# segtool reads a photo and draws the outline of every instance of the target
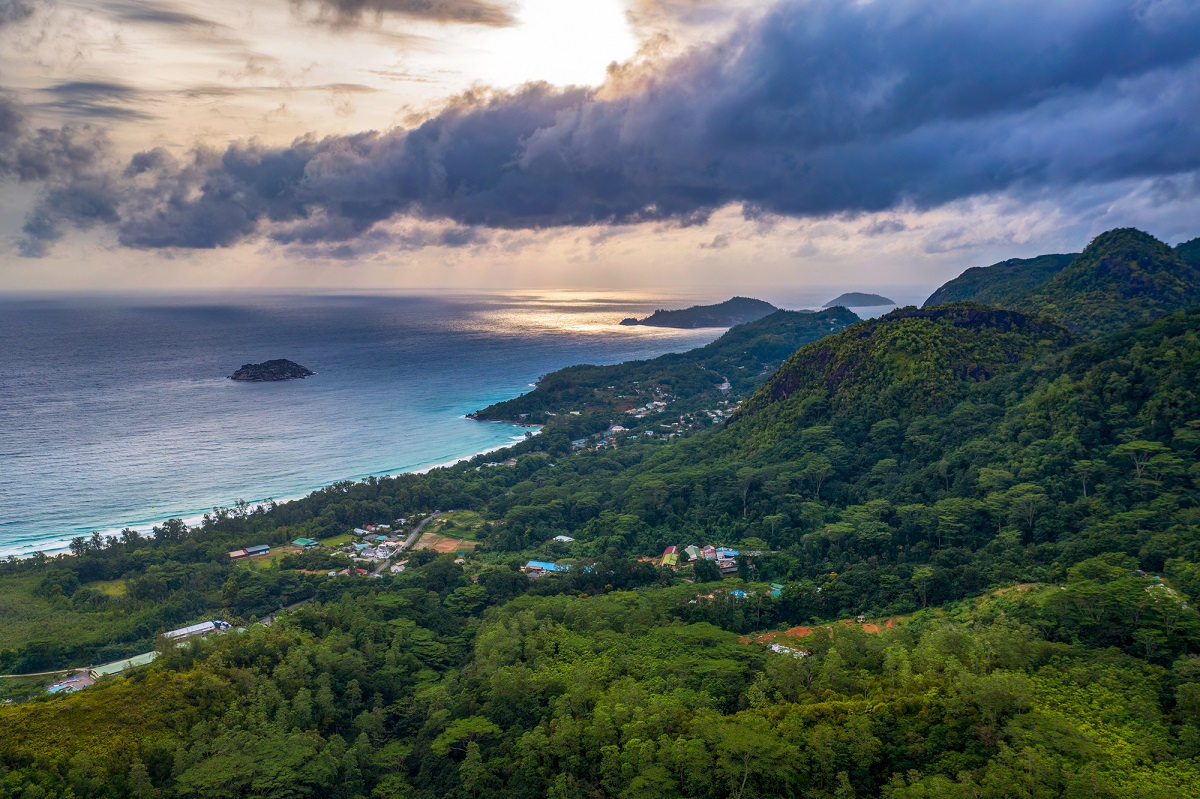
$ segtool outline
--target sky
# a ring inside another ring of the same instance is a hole
[[[87,0],[0,0],[0,291],[209,291],[527,288],[684,291],[718,297],[740,292],[775,299],[846,290],[876,290],[913,303],[967,267],[1050,252],[1079,251],[1096,234],[1115,227],[1138,226],[1173,245],[1200,235],[1200,3],[1195,0],[780,0]]]

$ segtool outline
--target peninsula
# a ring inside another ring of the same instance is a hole
[[[288,359],[274,359],[257,364],[245,364],[233,373],[229,378],[236,381],[257,382],[279,381],[304,378],[316,374],[311,370]]]
[[[731,327],[760,319],[778,310],[775,306],[761,300],[742,297],[734,297],[729,300],[715,305],[699,305],[677,310],[658,309],[651,315],[643,319],[629,318],[622,320],[620,324],[628,326],[637,325],[686,329],[709,327]]]

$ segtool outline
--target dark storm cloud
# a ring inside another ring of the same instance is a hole
[[[289,0],[294,9],[314,22],[339,27],[354,26],[366,20],[379,21],[385,17],[392,16],[443,23],[469,24],[499,27],[512,25],[515,21],[508,3],[485,0]]]
[[[71,183],[85,173],[101,169],[108,150],[108,141],[102,133],[89,126],[65,126],[57,128],[35,128],[29,123],[25,109],[12,98],[0,94],[0,180],[36,181],[55,183]]]
[[[103,133],[90,126],[65,126],[57,128],[35,128],[29,123],[25,108],[9,97],[0,94],[0,183],[9,181],[42,183],[43,193],[37,206],[26,219],[23,239],[19,246],[22,256],[41,256],[70,227],[85,229],[99,224],[114,225],[121,221],[118,212],[118,193],[108,167],[109,142]]]
[[[666,63],[620,69],[602,91],[530,85],[511,93],[466,96],[414,129],[298,141],[281,149],[241,144],[181,161],[154,154],[113,188],[119,205],[118,240],[130,247],[215,247],[266,233],[286,242],[351,241],[385,219],[403,215],[450,221],[466,227],[535,228],[664,220],[700,225],[718,207],[741,202],[748,217],[809,216],[932,207],[973,195],[1034,193],[1137,178],[1186,177],[1200,169],[1200,5],[1180,0],[1086,3],[894,0],[872,4],[817,0],[780,3],[746,29]]]

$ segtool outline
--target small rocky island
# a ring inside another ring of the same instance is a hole
[[[855,292],[847,292],[827,303],[822,307],[827,308],[838,306],[851,308],[858,307],[870,307],[896,304],[893,300],[878,294]]]
[[[276,359],[257,364],[245,364],[231,375],[230,379],[237,381],[258,382],[291,380],[300,379],[317,374],[307,368],[288,359]]]

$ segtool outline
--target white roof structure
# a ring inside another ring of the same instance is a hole
[[[162,635],[169,640],[178,640],[198,635],[202,635],[217,631],[217,626],[211,621],[205,621],[182,628],[166,632]]]

